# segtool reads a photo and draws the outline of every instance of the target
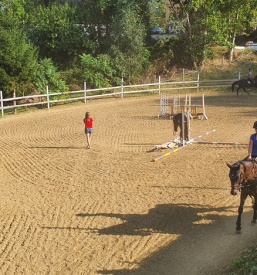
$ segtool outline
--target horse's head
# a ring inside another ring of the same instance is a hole
[[[242,168],[240,163],[238,162],[232,165],[231,165],[227,163],[227,165],[230,169],[229,176],[231,183],[231,195],[236,195],[240,190],[242,185],[243,177],[243,168]]]

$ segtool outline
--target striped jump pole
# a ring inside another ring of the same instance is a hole
[[[153,160],[153,162],[155,162],[164,158],[174,153],[175,153],[180,150],[185,148],[187,145],[183,145],[185,146],[182,146],[170,152],[165,154],[165,155],[159,157]]]
[[[170,152],[165,154],[166,155],[160,156],[157,158],[153,160],[153,162],[157,162],[157,161],[169,156],[174,153],[178,152],[179,150],[183,149],[189,145],[193,143],[191,142],[197,139],[210,134],[214,132],[215,132],[215,128],[214,130],[207,132],[204,134],[198,136],[194,138],[187,142],[186,143],[186,144]]]
[[[204,142],[196,141],[192,143],[201,144],[211,144],[226,145],[244,145],[248,146],[250,144],[246,143],[230,142]]]
[[[189,144],[193,142],[195,143],[194,140],[195,140],[202,137],[210,134],[216,131],[214,130],[216,129],[212,130],[203,134],[196,137],[188,141],[187,144]]]

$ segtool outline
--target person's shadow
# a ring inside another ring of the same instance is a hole
[[[223,216],[214,214],[221,211],[223,212],[232,211],[228,207],[224,208],[211,208],[198,205],[176,204],[161,204],[150,210],[147,214],[125,214],[103,213],[92,214],[82,213],[77,214],[78,217],[94,217],[98,216],[121,219],[123,223],[101,229],[97,229],[97,232],[101,235],[133,235],[146,236],[154,233],[175,234],[180,235],[183,240],[183,234],[188,233],[197,227],[200,229],[210,225],[207,223],[202,223],[201,220],[210,220],[212,224]],[[140,265],[138,269],[128,270],[129,269],[115,270],[107,270],[97,271],[101,274],[128,275],[132,275],[146,274],[143,272],[144,266],[152,265],[151,256],[143,261]],[[157,255],[164,253],[162,250],[158,250]]]

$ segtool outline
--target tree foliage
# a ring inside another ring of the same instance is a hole
[[[76,20],[75,9],[68,6],[68,4],[62,5],[57,5],[53,4],[48,8],[41,6],[38,7],[30,17],[29,25],[30,29],[28,33],[29,38],[39,49],[40,58],[50,58],[60,66],[66,66],[82,53],[94,51],[95,45],[96,44],[89,40],[87,31],[84,25],[78,24]]]
[[[96,87],[110,87],[111,83],[115,83],[115,72],[113,63],[109,55],[100,55],[96,58],[90,55],[83,54],[81,57],[82,66],[83,66],[84,77],[85,81]]]
[[[52,60],[48,58],[46,58],[42,60],[41,59],[39,64],[37,64],[33,80],[34,85],[35,85],[40,93],[46,93],[46,86],[48,86],[50,91],[53,92],[64,92],[68,90],[68,89],[64,80],[62,80],[61,76],[57,69],[54,65]]]
[[[11,96],[13,91],[15,90],[17,95],[21,95],[26,88],[32,81],[37,61],[37,51],[31,44],[27,42],[25,32],[24,34],[22,23],[23,11],[18,4],[18,1],[13,1],[14,6],[8,5],[4,5],[0,11],[0,58],[1,62],[0,67],[0,88],[5,96]]]
[[[256,19],[256,12],[257,0],[150,0],[89,0],[85,1],[69,0],[0,0],[0,87],[8,96],[12,90],[22,91],[26,85],[35,84],[40,90],[44,90],[45,81],[50,81],[46,76],[47,68],[53,67],[61,69],[66,79],[81,81],[83,73],[86,81],[90,81],[93,86],[108,86],[118,83],[122,76],[129,82],[135,82],[149,67],[154,60],[165,60],[165,66],[185,66],[200,67],[205,57],[206,50],[209,45],[226,45],[231,51],[231,57],[237,34],[242,33],[250,34],[252,19]],[[170,12],[170,20],[176,24],[178,31],[176,37],[157,41],[151,40],[150,31],[154,26],[165,27],[166,20],[165,11],[165,2],[169,2]],[[55,90],[65,89],[65,85],[52,84]],[[67,76],[73,67],[78,75]],[[58,73],[56,68],[54,74]],[[58,79],[62,79],[59,74]],[[45,70],[41,69],[45,66]]]
[[[182,31],[181,34],[181,40],[186,41],[186,49],[184,43],[183,52],[183,56],[187,55],[188,57],[196,67],[200,65],[204,58],[205,47],[210,44],[226,45],[231,49],[234,47],[235,37],[238,34],[246,30],[249,25],[249,21],[256,16],[256,12],[255,8],[257,3],[257,0],[249,0],[245,1],[237,0],[196,0],[186,1],[180,0],[176,1],[170,0],[171,15],[171,19],[179,22]]]
[[[148,67],[149,63],[149,53],[144,44],[144,39],[146,34],[143,25],[141,24],[139,15],[132,8],[128,8],[115,17],[112,22],[112,45],[110,53],[117,64],[117,68],[121,75],[128,79],[129,82],[133,81],[142,74],[144,70]]]

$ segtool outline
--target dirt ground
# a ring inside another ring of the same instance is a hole
[[[223,275],[232,262],[257,236],[257,227],[251,224],[252,212],[249,198],[242,217],[242,234],[236,234],[235,226],[240,196],[230,196],[229,170],[225,162],[233,163],[247,156],[247,146],[191,144],[184,149],[156,162],[151,161],[173,150],[168,149],[152,152],[156,144],[161,144],[174,138],[172,121],[165,117],[157,118],[160,113],[159,95],[149,96],[120,99],[116,98],[90,101],[86,104],[80,103],[27,112],[22,114],[5,116],[0,119],[0,189],[0,274],[11,275],[15,274],[86,275],[108,274],[119,275],[197,275],[201,274],[216,275]],[[205,95],[206,113],[208,120],[191,119],[191,138],[195,137],[215,129],[215,133],[202,137],[199,141],[233,142],[248,143],[254,121],[257,120],[257,95],[227,93],[210,93]],[[85,111],[89,111],[94,119],[94,132],[91,150],[86,149],[83,120]],[[192,98],[200,98],[201,94],[192,94]]]

